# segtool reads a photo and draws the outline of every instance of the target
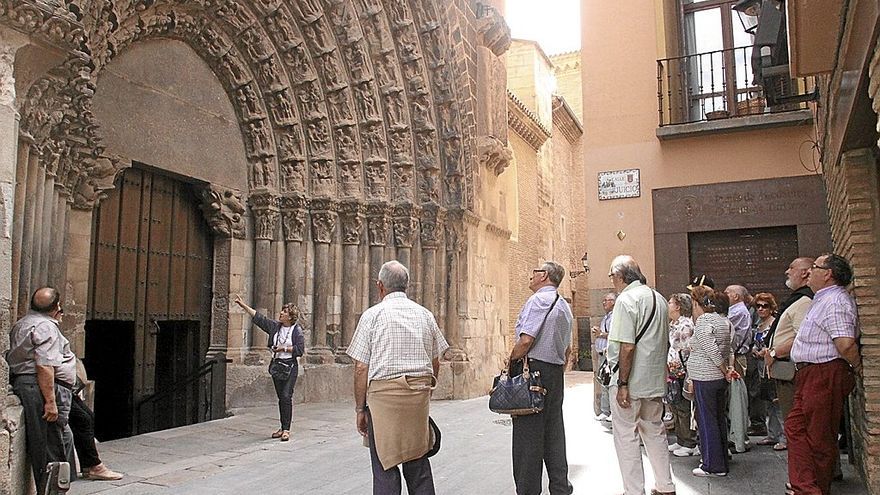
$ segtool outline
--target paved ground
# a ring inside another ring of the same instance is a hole
[[[183,494],[369,494],[371,490],[369,456],[355,430],[353,406],[350,402],[296,405],[292,441],[285,443],[267,438],[277,427],[277,408],[267,407],[240,409],[227,419],[103,443],[98,447],[107,465],[128,475],[119,483],[77,481],[69,493],[76,495],[99,493],[103,495],[160,493]],[[438,494],[481,495],[514,493],[510,459],[511,428],[509,420],[488,411],[486,397],[463,401],[440,401],[432,403],[432,414],[443,432],[443,449],[432,461]],[[571,479],[577,494],[603,495],[622,492],[622,486],[609,431],[593,420],[591,375],[587,373],[569,373],[565,409]],[[673,459],[678,495],[781,495],[785,476],[786,456],[767,447],[755,447],[751,452],[734,457],[728,478],[707,480],[693,477],[689,471],[698,464],[697,458]],[[835,484],[835,494],[858,495],[867,493],[849,465],[845,465],[845,482]]]

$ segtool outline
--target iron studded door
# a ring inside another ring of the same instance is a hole
[[[175,359],[185,358],[191,363],[187,368],[195,369],[202,363],[207,349],[210,314],[212,251],[212,236],[196,204],[195,195],[188,184],[147,170],[132,168],[126,171],[95,214],[89,311],[88,319],[133,321],[135,329],[133,387],[134,406],[143,398],[159,392],[156,382],[157,342],[160,325],[165,321],[194,322],[201,338],[187,339],[188,347],[175,349]]]

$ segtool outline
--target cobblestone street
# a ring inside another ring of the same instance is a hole
[[[99,448],[103,459],[111,468],[127,473],[122,482],[77,481],[69,493],[74,495],[163,493],[184,494],[370,494],[369,456],[354,428],[354,414],[351,402],[295,405],[293,436],[288,444],[267,438],[277,428],[276,407],[241,408],[227,419],[102,443]],[[438,494],[514,494],[510,457],[510,420],[487,411],[486,397],[463,401],[439,401],[432,404],[432,414],[444,433],[442,450],[432,461]],[[623,491],[610,432],[593,420],[591,373],[568,373],[565,407],[569,463],[576,494],[614,494]],[[750,453],[734,456],[728,478],[708,480],[691,476],[690,470],[698,464],[697,458],[673,459],[678,494],[781,495],[785,479],[785,453],[777,453],[768,447],[754,447]],[[835,493],[853,495],[866,493],[850,465],[844,464],[845,482],[835,484]]]

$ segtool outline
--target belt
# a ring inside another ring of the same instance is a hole
[[[17,374],[13,376],[13,380],[22,380],[26,383],[37,383],[37,379],[36,374]],[[55,378],[54,383],[60,386],[72,391],[75,385],[56,379]]]
[[[850,364],[844,359],[842,358],[837,358],[830,361],[825,362],[821,363],[805,362],[795,363],[795,369],[799,371],[800,370],[809,366],[814,366],[825,365],[833,363],[836,361],[842,361],[848,365]]]

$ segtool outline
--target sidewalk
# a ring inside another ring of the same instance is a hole
[[[120,482],[77,481],[71,486],[70,495],[99,493],[103,495],[160,493],[175,494],[327,494],[371,494],[370,458],[355,430],[353,402],[295,405],[292,440],[285,443],[267,438],[277,427],[277,407],[236,409],[234,416],[226,419],[103,443],[99,447],[102,458],[113,469],[127,474]],[[431,413],[443,432],[443,448],[432,460],[437,493],[463,495],[514,494],[510,456],[511,427],[509,418],[488,412],[486,397],[462,401],[433,401]],[[591,373],[568,373],[565,410],[570,477],[576,494],[603,495],[623,492],[610,432],[593,420]],[[786,477],[786,452],[778,453],[767,447],[754,447],[751,452],[735,456],[727,479],[694,478],[689,471],[699,463],[697,458],[672,458],[678,495],[781,495]],[[834,485],[834,494],[862,495],[867,493],[850,465],[844,464],[845,481]],[[648,472],[648,491],[652,487]]]

